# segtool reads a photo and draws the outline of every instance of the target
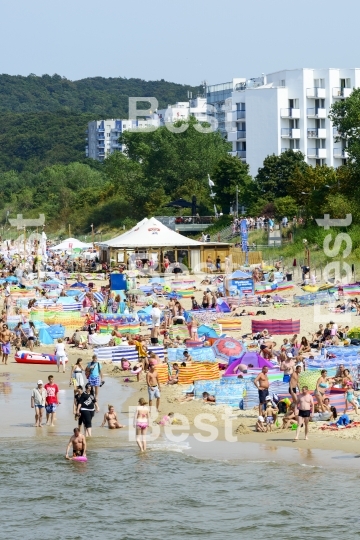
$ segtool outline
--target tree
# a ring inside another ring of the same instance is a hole
[[[275,217],[279,220],[286,216],[290,219],[292,216],[297,215],[298,206],[295,200],[290,196],[287,196],[278,198],[274,201],[275,213]]]
[[[344,100],[340,100],[332,105],[330,109],[329,117],[338,131],[339,135],[336,139],[340,146],[341,146],[343,142],[347,144],[347,149],[350,159],[357,168],[360,168],[360,89],[354,89],[350,96]]]
[[[224,213],[228,213],[231,205],[235,202],[237,187],[238,189],[238,198],[239,206],[246,203],[246,197],[249,190],[251,189],[252,179],[249,173],[249,168],[248,164],[243,163],[239,158],[228,155],[220,158],[218,162],[215,166],[212,173],[211,178],[215,183],[214,190],[216,192],[215,201],[222,209]]]
[[[144,176],[150,181],[152,187],[163,187],[167,195],[174,193],[189,180],[196,181],[203,185],[207,185],[207,175],[213,170],[219,159],[227,155],[231,145],[225,141],[218,132],[202,133],[194,128],[200,124],[192,117],[188,122],[177,122],[173,124],[173,128],[184,131],[175,133],[165,127],[161,127],[151,132],[139,131],[123,133],[119,141],[127,146],[126,153],[131,160],[141,164]]]
[[[283,197],[288,195],[288,184],[293,175],[295,170],[299,170],[301,173],[305,172],[308,167],[304,160],[304,155],[300,152],[291,150],[287,150],[278,156],[274,154],[266,157],[262,168],[259,168],[257,176],[255,178],[256,183],[261,193],[261,197],[265,197],[269,200],[273,200],[278,197]]]

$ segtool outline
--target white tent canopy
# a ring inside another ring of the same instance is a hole
[[[203,243],[188,238],[170,229],[153,217],[149,219],[146,218],[141,221],[134,227],[122,235],[102,243],[102,247],[117,248],[136,248],[159,247],[182,247],[201,246]]]
[[[78,240],[74,238],[68,238],[57,245],[49,248],[49,249],[54,250],[63,250],[82,249],[86,249],[92,247],[92,243],[85,243]]]

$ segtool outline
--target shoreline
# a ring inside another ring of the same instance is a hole
[[[275,428],[272,432],[264,433],[255,432],[255,424],[257,417],[257,409],[244,411],[230,408],[229,420],[233,423],[232,435],[237,437],[237,441],[233,443],[226,441],[224,414],[228,412],[229,408],[222,405],[211,405],[198,400],[181,403],[175,400],[187,386],[176,385],[167,386],[161,384],[161,392],[160,413],[156,421],[160,421],[161,417],[173,411],[176,419],[177,414],[186,416],[189,422],[189,427],[182,430],[180,425],[176,425],[175,437],[187,433],[189,439],[193,439],[195,433],[200,433],[204,436],[209,436],[209,429],[200,430],[194,424],[195,416],[201,414],[213,415],[216,419],[214,423],[205,419],[204,422],[209,426],[215,426],[218,430],[218,435],[215,442],[239,447],[239,443],[252,444],[263,446],[296,449],[320,450],[350,454],[360,452],[360,428],[344,429],[337,432],[329,431],[321,431],[317,428],[324,424],[320,422],[310,422],[309,440],[304,440],[304,430],[301,431],[299,441],[293,442],[294,432]],[[139,398],[143,397],[148,401],[148,394],[144,378],[140,382],[126,383],[119,381],[120,385],[130,386],[132,390],[123,405],[123,410],[128,413],[129,407],[136,406]],[[107,374],[118,379],[128,376],[119,372],[112,374],[109,368]],[[165,429],[161,427],[161,433],[164,434]],[[203,443],[208,446],[213,443]]]

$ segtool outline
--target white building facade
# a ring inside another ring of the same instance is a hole
[[[162,126],[168,123],[173,123],[182,120],[187,120],[191,116],[195,118],[200,122],[207,122],[207,103],[206,98],[198,97],[197,98],[191,99],[187,102],[178,102],[174,105],[170,105],[165,109],[157,110],[155,114],[152,117],[159,120],[159,124]]]
[[[157,119],[150,118],[145,120],[129,120],[113,119],[93,121],[88,123],[85,153],[86,153],[86,157],[100,161],[102,161],[108,156],[115,151],[124,151],[125,145],[120,144],[118,140],[122,133],[129,130],[144,129],[151,127],[157,127],[159,124]]]
[[[332,104],[349,96],[354,88],[360,87],[360,69],[297,69],[280,71],[249,80],[232,92],[231,101],[228,105],[232,112],[227,112],[227,136],[232,145],[232,155],[237,156],[249,165],[251,175],[255,176],[267,156],[272,154],[279,155],[285,150],[290,149],[301,151],[309,165],[326,164],[337,168],[346,162],[347,156],[345,141],[336,141],[337,132],[328,116]]]

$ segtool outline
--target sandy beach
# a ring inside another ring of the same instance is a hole
[[[256,408],[244,411],[221,405],[207,404],[200,400],[195,400],[183,403],[179,401],[186,386],[181,385],[161,386],[161,412],[158,418],[154,420],[155,425],[165,414],[172,412],[176,415],[185,415],[189,424],[188,434],[192,435],[198,430],[193,421],[200,414],[210,414],[215,418],[211,423],[217,427],[218,431],[217,441],[226,441],[225,422],[231,423],[231,433],[236,438],[238,443],[246,442],[279,446],[331,450],[339,450],[345,452],[356,452],[359,446],[360,428],[347,429],[334,432],[318,430],[321,423],[310,423],[310,440],[293,442],[293,432],[274,427],[271,433],[255,433],[255,424],[258,413]],[[0,390],[1,398],[10,407],[11,415],[25,422],[29,430],[33,420],[33,412],[30,408],[30,392],[38,379],[46,381],[49,374],[54,374],[56,382],[65,396],[64,405],[68,408],[66,424],[70,427],[71,421],[73,388],[69,386],[70,372],[68,367],[81,357],[85,366],[96,350],[80,350],[67,347],[69,362],[66,373],[57,373],[56,366],[16,364],[11,354],[8,366],[0,365]],[[136,406],[139,398],[144,397],[147,401],[147,389],[144,374],[139,383],[130,378],[130,382],[123,382],[129,376],[120,370],[118,366],[104,363],[102,368],[106,379],[114,379],[117,383],[116,394],[112,393],[113,403],[118,413],[120,422],[129,425],[129,407]],[[313,307],[294,307],[290,305],[279,308],[265,307],[266,315],[256,317],[265,319],[272,318],[291,319],[301,319],[300,337],[304,335],[308,338],[320,324],[315,319]],[[19,384],[26,388],[25,404],[28,409],[20,410],[16,405],[11,388]],[[228,333],[235,337],[240,337],[251,332],[251,316],[241,317],[242,326],[241,331]],[[100,392],[101,417],[103,415],[109,402],[106,383]],[[286,290],[283,296],[291,300],[294,294],[301,294],[301,289],[297,287],[290,292]],[[202,293],[206,286],[200,286],[195,295],[199,302],[202,297]],[[321,311],[326,320],[331,320],[331,313],[324,307]],[[1,419],[2,430],[8,432],[6,416]],[[286,336],[272,336],[279,346]],[[41,347],[41,352],[53,352],[53,346]],[[127,438],[128,427],[121,430],[121,439]],[[181,302],[185,308],[190,308],[190,299],[185,299]],[[175,430],[181,434],[181,419]],[[356,324],[357,317],[353,317],[354,322],[346,322],[351,326]],[[354,413],[350,413],[351,418],[360,420]],[[143,326],[142,333],[146,335],[149,331]],[[96,416],[96,426],[100,421],[100,416]],[[62,414],[60,407],[58,427]],[[94,429],[94,437],[97,436],[98,429]],[[255,311],[250,306],[246,311]],[[16,437],[16,427],[12,433]],[[147,280],[141,279],[142,284]],[[36,430],[32,428],[34,435]]]

